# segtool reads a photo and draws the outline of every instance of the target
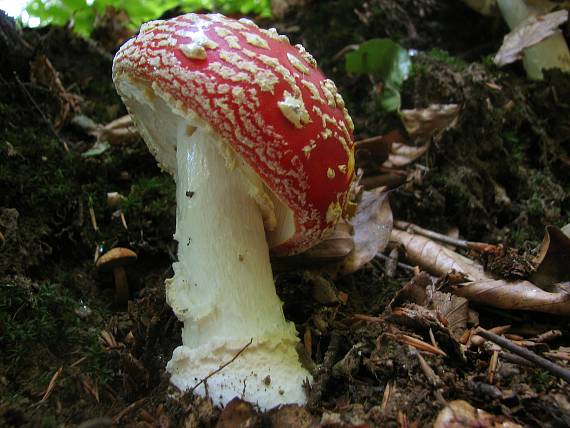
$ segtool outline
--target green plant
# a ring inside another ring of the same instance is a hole
[[[411,60],[407,50],[395,42],[389,39],[371,39],[361,44],[357,50],[346,55],[346,69],[348,73],[369,74],[382,82],[383,86],[378,98],[379,105],[386,111],[395,111],[399,110],[401,102],[400,90],[403,83],[409,75],[411,70]]]
[[[72,21],[74,30],[84,36],[88,36],[91,32],[97,15],[103,14],[107,6],[126,11],[130,19],[131,28],[138,28],[143,22],[160,17],[164,12],[175,7],[179,7],[184,11],[209,10],[216,10],[228,14],[234,13],[270,16],[270,0],[154,0],[150,1],[146,0],[30,0],[25,11],[32,17],[39,18],[41,25],[53,24],[62,25]]]

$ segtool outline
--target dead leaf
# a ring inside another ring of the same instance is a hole
[[[217,428],[244,428],[257,426],[260,418],[253,405],[236,397],[229,402],[222,411],[219,419],[216,425]]]
[[[462,428],[467,427],[490,428],[523,428],[522,426],[511,421],[502,416],[498,416],[488,413],[483,410],[475,408],[467,402],[463,400],[456,400],[448,403],[446,407],[440,411],[433,425],[434,428]]]
[[[482,265],[447,248],[425,237],[413,234],[397,229],[393,229],[391,235],[390,240],[400,243],[405,249],[407,259],[413,264],[418,265],[437,276],[443,276],[452,271],[466,275],[471,280],[486,280],[490,279],[485,275]]]
[[[346,274],[354,272],[358,270],[372,259],[379,252],[383,251],[388,243],[393,223],[393,218],[391,209],[389,203],[388,194],[383,188],[379,188],[372,191],[367,191],[363,192],[361,200],[358,204],[356,214],[350,221],[350,223],[354,229],[354,235],[353,237],[354,247],[344,262],[341,267],[341,273]]]
[[[339,263],[341,262],[350,254],[354,247],[352,232],[352,226],[341,219],[331,234],[318,244],[305,252],[297,255],[284,257],[280,256],[273,256],[271,259],[272,268],[276,271],[283,271],[302,268],[304,267],[313,268]]]
[[[306,428],[317,428],[317,423],[315,419],[304,406],[301,406],[293,404],[287,404],[271,410],[266,414],[270,423],[269,425],[274,428],[285,428],[289,427]]]
[[[528,281],[522,281],[510,282],[503,280],[492,280],[490,279],[456,285],[453,288],[454,294],[467,298],[468,300],[503,309],[514,310],[526,310],[570,316],[570,293],[566,292],[561,292],[553,293],[545,291]]]
[[[426,153],[429,147],[429,144],[425,144],[417,147],[401,143],[393,143],[391,151],[388,160],[382,165],[387,168],[402,168],[414,162]]]
[[[429,138],[440,135],[446,130],[455,126],[459,115],[460,107],[456,104],[433,104],[423,109],[415,109],[401,110],[400,117],[409,135],[415,138]]]
[[[499,51],[494,58],[494,63],[498,66],[503,66],[521,59],[523,50],[536,44],[558,32],[558,27],[568,20],[568,10],[561,10],[547,14],[531,16],[523,21],[504,37],[503,43]]]
[[[530,280],[536,285],[546,291],[557,291],[555,284],[564,281],[570,280],[570,265],[568,262],[570,259],[570,238],[562,230],[548,225],[536,259],[537,266],[536,270],[531,276]]]
[[[395,143],[402,143],[405,139],[398,130],[394,130],[387,134],[355,141],[356,155],[358,166],[366,169],[368,163],[370,167],[375,168],[384,163],[388,158],[392,150],[392,145]]]
[[[403,324],[428,328],[434,326],[441,328],[447,328],[455,339],[459,339],[467,327],[468,322],[472,319],[467,299],[445,292],[436,291],[433,279],[424,271],[413,277],[397,294],[390,304],[392,311],[392,317],[396,319]]]

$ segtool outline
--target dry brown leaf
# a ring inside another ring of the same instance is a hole
[[[502,416],[496,416],[479,409],[475,408],[465,401],[461,400],[456,400],[448,403],[446,407],[440,411],[433,425],[434,428],[463,428],[467,427],[490,428],[522,428],[522,426],[511,421]]]
[[[354,247],[344,262],[341,267],[341,273],[346,274],[354,272],[360,269],[363,265],[367,263],[379,252],[383,251],[388,243],[393,224],[393,218],[391,209],[389,203],[388,194],[383,188],[379,188],[372,191],[367,191],[363,192],[361,200],[358,205],[356,213],[350,222],[354,229],[354,235],[353,237]]]
[[[418,265],[437,276],[443,276],[453,271],[466,275],[471,280],[486,280],[490,279],[485,275],[482,265],[447,248],[425,237],[417,235],[393,228],[390,239],[401,244],[405,248],[406,254],[406,258],[413,264]]]
[[[388,160],[390,155],[393,151],[393,144],[402,144],[405,139],[398,130],[394,130],[386,134],[360,140],[355,142],[357,165],[367,171],[377,172],[379,166]]]
[[[523,50],[536,44],[558,32],[558,27],[568,20],[568,10],[561,10],[543,15],[532,16],[526,19],[505,36],[503,43],[499,51],[494,58],[494,63],[498,66],[503,66],[521,59]]]
[[[402,168],[414,162],[426,153],[429,147],[429,144],[425,144],[417,147],[401,143],[393,143],[390,154],[387,161],[382,165],[387,168]]]
[[[341,219],[329,236],[318,244],[305,252],[297,255],[284,257],[280,256],[275,256],[271,258],[272,268],[276,271],[283,271],[302,268],[315,268],[328,265],[340,263],[350,254],[354,247],[352,232],[352,226]]]
[[[468,300],[450,293],[436,291],[432,278],[424,272],[413,277],[397,294],[390,304],[393,309],[392,314],[400,323],[408,325],[418,325],[426,328],[433,324],[448,328],[453,337],[458,340],[465,330],[471,317]]]
[[[555,285],[557,283],[570,280],[570,264],[568,263],[570,259],[570,238],[562,230],[552,226],[547,226],[545,234],[539,250],[539,253],[536,259],[537,267],[530,279],[537,286],[547,291],[557,291]]]
[[[415,138],[429,138],[440,135],[446,130],[455,126],[459,115],[460,107],[456,104],[433,104],[423,109],[415,109],[401,110],[400,115],[402,121],[409,135]]]
[[[516,310],[526,310],[570,316],[570,293],[563,292],[553,293],[545,291],[528,281],[520,281],[510,282],[503,280],[494,280],[489,279],[475,282],[471,282],[454,286],[454,294],[467,298],[468,300],[503,309]]]

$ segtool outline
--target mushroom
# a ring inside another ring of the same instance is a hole
[[[570,72],[570,51],[564,36],[561,31],[554,31],[553,34],[532,46],[525,48],[523,55],[523,63],[528,77],[532,79],[543,79],[543,70],[557,68],[565,72]],[[543,20],[543,15],[553,10],[558,4],[549,0],[463,0],[469,7],[485,15],[494,15],[499,11],[513,33],[520,26],[534,17]]]
[[[114,276],[115,288],[115,298],[118,304],[123,304],[127,302],[129,297],[129,289],[127,277],[124,267],[136,261],[137,257],[136,253],[129,249],[120,247],[117,247],[110,250],[99,257],[96,262],[96,266],[99,271],[104,272],[112,271]]]
[[[313,57],[300,45],[291,46],[286,36],[279,35],[274,29],[264,30],[248,19],[233,20],[218,14],[188,14],[164,21],[144,23],[138,35],[124,44],[114,58],[113,73],[115,85],[149,148],[161,167],[175,177],[177,206],[175,238],[178,242],[178,262],[173,263],[174,277],[166,280],[166,300],[183,323],[182,341],[166,368],[175,387],[210,396],[216,404],[226,404],[237,395],[266,409],[285,403],[306,403],[305,384],[312,377],[300,363],[295,348],[299,342],[294,324],[286,320],[275,289],[269,257],[269,250],[281,255],[296,254],[308,249],[332,231],[347,202],[349,187],[354,175],[353,123],[333,82],[322,75]]]

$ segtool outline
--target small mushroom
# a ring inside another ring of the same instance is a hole
[[[116,247],[99,257],[96,263],[97,269],[101,272],[107,272],[112,271],[114,275],[115,287],[115,296],[117,303],[122,304],[127,303],[129,296],[129,289],[127,277],[124,267],[136,261],[137,257],[136,253],[129,249],[120,247]]]

